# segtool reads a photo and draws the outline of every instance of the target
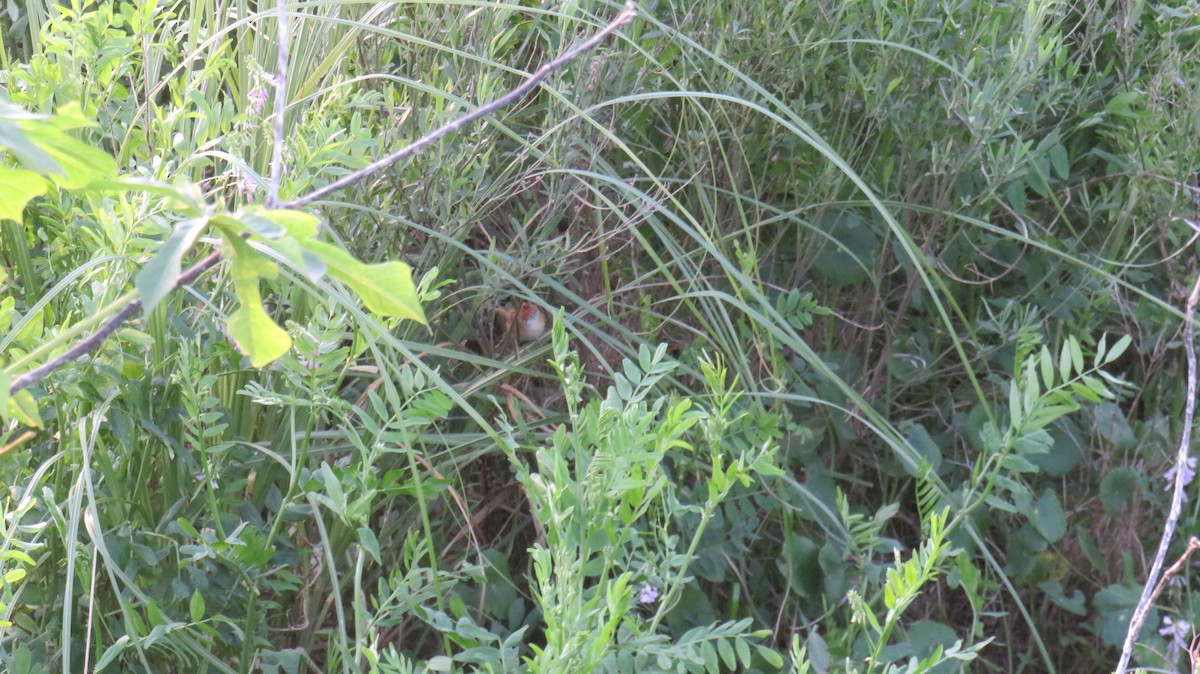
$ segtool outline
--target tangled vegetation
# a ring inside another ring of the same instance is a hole
[[[1176,453],[1191,415],[1184,326],[1200,240],[1200,6],[1193,3],[750,0],[644,2],[633,19],[601,32],[623,9],[617,2],[138,0],[27,0],[0,13],[0,472],[0,658],[6,671],[401,672],[1112,672],[1179,485],[1192,481],[1196,459]],[[1180,672],[1194,659],[1190,571],[1172,567],[1136,639],[1135,667]],[[1166,566],[1191,553],[1200,497],[1185,501]],[[525,84],[532,93],[472,124],[452,124]],[[450,123],[454,131],[376,171],[370,165]],[[592,35],[595,47],[535,82],[530,76]]]

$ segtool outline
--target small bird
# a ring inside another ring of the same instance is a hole
[[[545,312],[532,302],[523,301],[515,309],[510,306],[495,307],[492,311],[492,327],[481,332],[479,336],[486,339],[488,344],[497,345],[506,343],[513,347],[518,343],[532,342],[538,340],[547,331],[547,320]]]
[[[547,326],[545,313],[535,304],[525,301],[520,304],[517,313],[517,331],[520,342],[530,342],[535,341],[545,334]]]

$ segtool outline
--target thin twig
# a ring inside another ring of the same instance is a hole
[[[276,83],[276,139],[271,169],[272,173],[268,204],[281,208],[299,208],[321,199],[338,190],[353,184],[424,148],[480,118],[495,112],[520,100],[552,73],[597,45],[636,15],[633,3],[628,1],[621,12],[599,32],[538,69],[528,80],[495,101],[441,127],[403,148],[331,184],[288,202],[278,203],[278,190],[282,169],[282,129],[287,46],[286,36],[281,36]],[[132,317],[142,306],[141,299],[134,299],[91,335],[42,365],[13,379],[10,386],[10,394],[28,388],[56,370],[96,349],[121,325]],[[176,281],[174,287],[190,283],[220,260],[220,251],[211,254],[182,273]],[[280,33],[286,33],[286,19],[280,16]],[[285,0],[277,0],[282,16]]]
[[[96,349],[118,328],[137,313],[142,305],[141,299],[134,299],[96,331],[67,350],[38,367],[13,379],[10,386],[10,394],[27,388],[56,370]],[[201,274],[216,265],[220,258],[220,252],[214,252],[179,275],[175,287],[192,282]]]
[[[270,180],[268,188],[267,208],[277,208],[280,202],[279,189],[281,184],[283,169],[284,118],[286,103],[286,82],[289,42],[289,29],[286,11],[286,0],[277,0],[277,66],[275,76],[275,134],[270,171]]]
[[[288,208],[299,208],[321,199],[399,161],[404,158],[415,153],[474,122],[522,99],[552,73],[584,53],[592,49],[637,14],[632,2],[626,4],[621,12],[604,28],[596,34],[540,68],[528,79],[513,90],[490,103],[446,124],[409,145],[376,161],[371,164],[332,183],[284,204]]]
[[[1189,456],[1197,390],[1197,362],[1194,345],[1195,329],[1195,311],[1197,302],[1200,297],[1200,274],[1198,276],[1186,304],[1184,343],[1187,361],[1187,398],[1182,432],[1175,462],[1174,487],[1170,509],[1161,539],[1140,599],[1133,613],[1115,674],[1125,674],[1135,642],[1155,597],[1161,589],[1158,585],[1158,578],[1181,513],[1186,465]]]

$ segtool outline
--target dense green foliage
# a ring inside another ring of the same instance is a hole
[[[275,133],[276,5],[252,1],[69,0],[59,7],[31,0],[0,13],[0,417],[0,513],[0,660],[7,671],[260,671],[797,672],[1110,671],[1170,502],[1165,486],[1186,406],[1180,309],[1197,270],[1200,139],[1200,12],[1190,4],[763,1],[649,2],[620,34],[549,78],[530,98],[300,212],[265,211]],[[499,96],[620,11],[613,2],[330,2],[290,2],[281,199],[299,198]],[[1196,602],[1185,570],[1159,598],[1134,655],[1139,666],[1182,671]],[[138,291],[151,307],[92,353],[9,398],[8,382],[78,341]],[[219,249],[225,258],[214,270],[167,294],[180,269]],[[512,322],[536,306],[553,328],[529,340]],[[1186,503],[1174,556],[1200,527],[1200,498]]]

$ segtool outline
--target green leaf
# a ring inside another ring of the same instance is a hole
[[[179,223],[155,256],[142,269],[135,278],[135,284],[141,296],[144,316],[148,316],[153,310],[175,287],[182,269],[182,258],[200,236],[208,222],[207,218],[199,217],[185,220]]]
[[[0,167],[0,220],[9,219],[20,222],[25,205],[33,198],[46,193],[47,185],[45,179],[33,172],[19,169]]]
[[[1119,358],[1132,343],[1132,337],[1129,335],[1123,335],[1107,354],[1104,360],[1105,364],[1110,363]]]
[[[318,217],[302,211],[279,209],[258,211],[247,211],[247,214],[252,214],[269,220],[285,229],[289,235],[301,239],[310,239],[318,233],[321,221]]]
[[[373,530],[368,527],[358,527],[359,544],[372,558],[376,564],[381,564],[381,554],[378,540]]]
[[[52,158],[59,170],[49,172],[49,176],[58,184],[67,189],[84,188],[94,181],[112,178],[117,174],[116,162],[108,153],[72,137],[62,129],[85,124],[74,124],[75,119],[61,116],[40,122],[34,121],[22,123],[22,129],[28,139]],[[26,167],[35,170],[41,169],[30,166]]]
[[[1043,343],[1039,356],[1039,362],[1044,388],[1048,390],[1054,388],[1054,368],[1052,355],[1047,347]]]
[[[328,267],[331,274],[348,285],[357,292],[369,310],[382,315],[410,319],[426,325],[426,319],[419,303],[410,266],[402,262],[395,261],[372,265],[363,264],[341,249],[319,241],[305,241],[301,244],[318,255]]]
[[[1063,508],[1056,494],[1051,489],[1046,489],[1034,505],[1032,523],[1039,533],[1050,543],[1056,543],[1064,537],[1066,532],[1066,520]]]
[[[265,366],[284,354],[291,346],[290,336],[269,317],[263,306],[259,289],[259,277],[273,277],[278,272],[275,263],[262,257],[240,238],[227,236],[226,240],[231,246],[231,274],[240,304],[239,308],[231,314],[227,325],[230,335],[255,368]]]
[[[1104,360],[1107,341],[1107,334],[1104,334],[1097,345],[1093,359],[1093,369],[1099,368]]]
[[[8,416],[16,419],[24,425],[36,428],[42,428],[42,424],[38,410],[36,400],[28,390],[22,390],[10,395],[8,403]]]
[[[1082,592],[1076,588],[1069,597],[1065,594],[1060,583],[1047,581],[1038,584],[1039,589],[1046,593],[1047,597],[1054,603],[1070,613],[1081,616],[1086,616],[1085,598]]]
[[[227,325],[229,333],[243,353],[247,355],[254,367],[262,367],[272,362],[287,352],[291,345],[290,336],[267,315],[259,298],[257,302],[239,296],[240,307],[231,314]]]
[[[1121,117],[1130,118],[1135,118],[1138,116],[1132,107],[1139,97],[1138,92],[1128,91],[1124,91],[1113,97],[1106,106],[1106,111],[1110,114]]]
[[[94,672],[100,672],[119,657],[130,644],[130,635],[123,635],[106,648],[96,664]]]
[[[1138,472],[1130,468],[1124,467],[1118,467],[1109,472],[1103,479],[1100,485],[1100,491],[1101,503],[1106,514],[1113,518],[1118,517],[1126,512],[1132,503],[1134,494],[1138,484]]]
[[[1059,373],[1062,381],[1067,383],[1071,378],[1071,354],[1069,344],[1064,342],[1061,348],[1059,359]]]
[[[1068,337],[1068,343],[1070,347],[1071,359],[1076,372],[1080,374],[1084,373],[1085,365],[1082,348],[1077,339],[1073,335]]]
[[[943,459],[942,451],[927,430],[922,424],[914,424],[906,434],[906,439],[919,456],[923,458],[929,466],[931,471],[936,474],[940,470]],[[905,465],[905,470],[915,478],[918,468]]]
[[[203,619],[205,611],[205,600],[198,589],[194,591],[189,603],[189,612],[192,622],[199,622]]]
[[[716,642],[718,653],[728,669],[733,670],[737,668],[737,661],[733,650],[728,639],[717,639]]]
[[[288,233],[286,229],[274,220],[263,216],[260,212],[249,211],[237,214],[234,218],[248,230],[269,241],[281,239]]]
[[[1069,177],[1069,163],[1067,151],[1061,143],[1057,143],[1049,148],[1049,159],[1052,167],[1059,177],[1065,180]]]
[[[5,119],[9,110],[17,108],[0,103],[0,147],[12,152],[25,168],[41,175],[45,175],[53,173],[61,173],[62,169],[51,156],[31,141],[23,131],[21,122]]]
[[[1124,641],[1133,611],[1141,596],[1141,587],[1133,585],[1114,585],[1107,587],[1094,595],[1092,602],[1092,613],[1096,616],[1095,629],[1106,646],[1120,646]],[[1157,623],[1157,617],[1152,613],[1146,622],[1149,626]]]

